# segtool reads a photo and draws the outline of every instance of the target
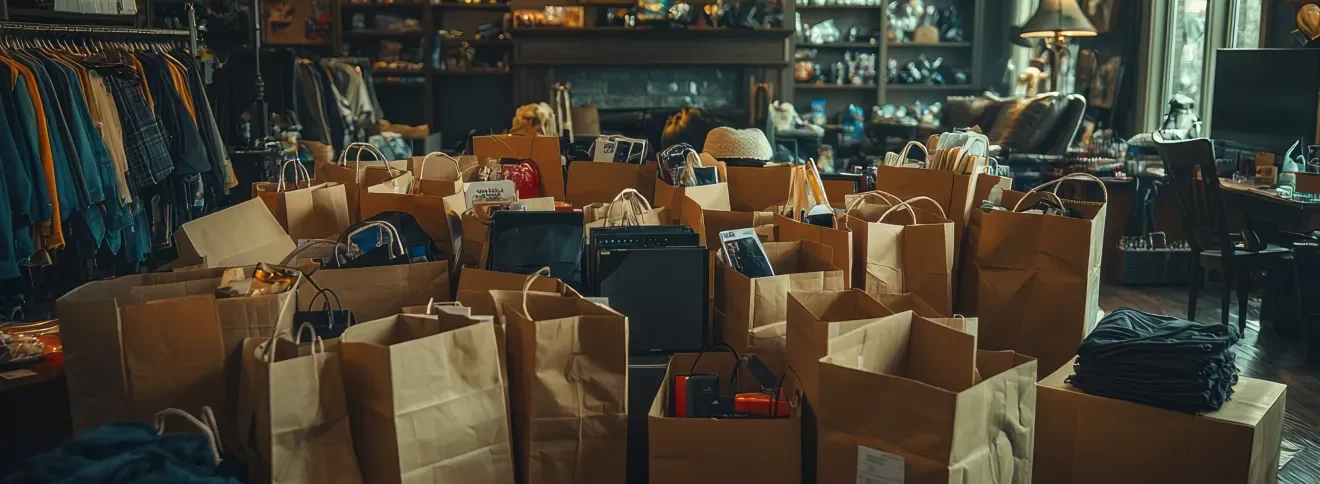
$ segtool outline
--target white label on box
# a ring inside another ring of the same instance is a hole
[[[516,199],[516,187],[512,180],[496,180],[498,181],[478,182],[473,182],[468,184],[464,193],[465,193],[467,208],[472,208],[475,202],[493,202],[512,201]]]
[[[858,445],[857,484],[903,484],[905,476],[905,459],[901,456]]]
[[[0,378],[7,380],[12,380],[25,377],[38,375],[36,373],[30,370],[22,369],[0,373]]]

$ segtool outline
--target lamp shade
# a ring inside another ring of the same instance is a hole
[[[1097,33],[1095,27],[1083,13],[1076,0],[1041,0],[1036,11],[1023,26],[1021,36],[1026,38],[1063,36],[1074,37],[1095,36]]]

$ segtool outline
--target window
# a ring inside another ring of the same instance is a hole
[[[1207,6],[1208,0],[1173,0],[1173,9],[1169,14],[1170,50],[1167,57],[1169,63],[1165,79],[1165,94],[1163,103],[1178,95],[1184,95],[1191,99],[1199,109],[1202,105],[1202,87],[1204,83],[1206,51],[1206,31],[1208,12]]]
[[[1233,23],[1230,28],[1230,36],[1229,48],[1261,48],[1261,30],[1262,0],[1235,0],[1233,8]]]

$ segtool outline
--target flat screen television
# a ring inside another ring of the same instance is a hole
[[[1318,143],[1317,120],[1320,103],[1320,49],[1218,49],[1217,54],[1210,124],[1212,139],[1230,141],[1253,146],[1260,150],[1282,154],[1299,138],[1304,146]]]

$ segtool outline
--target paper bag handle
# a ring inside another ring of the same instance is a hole
[[[455,301],[447,302],[435,302],[435,297],[430,297],[427,302],[425,315],[431,315],[433,314],[432,310],[436,307],[446,306],[453,307],[466,307],[460,302]]]
[[[885,191],[877,190],[874,190],[858,194],[845,207],[845,212],[849,212],[861,204],[866,199],[868,195],[874,195],[888,202],[892,205],[902,203],[902,199]]]
[[[312,351],[314,355],[318,353],[317,349],[318,345],[320,349],[319,353],[324,353],[324,343],[322,338],[316,335],[315,327],[311,323],[305,322],[300,325],[293,343],[297,344],[301,344],[304,330],[311,334],[311,338],[308,343],[312,343]]]
[[[550,268],[545,266],[528,276],[524,284],[522,292],[522,305],[523,313],[529,320],[531,317],[527,304],[528,300],[528,293],[537,276],[550,277]]]
[[[1026,196],[1047,187],[1054,186],[1054,189],[1050,192],[1057,197],[1058,186],[1064,181],[1072,179],[1092,181],[1101,187],[1104,203],[1108,203],[1109,197],[1107,189],[1102,181],[1098,178],[1092,175],[1084,173],[1072,173],[1052,181],[1041,184],[1029,190],[1014,206],[1013,211],[1016,212],[1020,206],[1028,197]]]
[[[347,166],[347,155],[350,149],[356,148],[354,159],[355,180],[360,182],[362,173],[361,162],[362,152],[370,153],[376,160],[381,161],[384,166],[390,174],[391,178],[395,178],[402,172],[392,167],[387,156],[378,148],[372,144],[361,142],[355,142],[348,145],[341,154],[339,166]]]
[[[397,245],[400,256],[407,256],[407,251],[400,236],[395,227],[388,223],[380,221],[370,221],[362,224],[362,226],[350,233],[346,233],[341,236],[340,240],[351,240],[352,236],[365,230],[371,227],[380,227],[388,233],[393,240],[392,246]],[[340,242],[336,240],[335,245],[334,253],[337,263],[341,265],[345,262],[339,249]]]
[[[279,181],[277,187],[277,192],[284,192],[286,180],[285,174],[288,166],[291,162],[295,165],[294,176],[294,186],[297,190],[298,182],[298,176],[300,172],[310,187],[311,183],[311,176],[305,167],[296,159],[291,159],[286,161],[281,165]]]
[[[891,214],[901,209],[909,213],[913,224],[917,223],[915,215],[915,209],[913,206],[914,202],[925,202],[934,207],[936,211],[942,218],[947,219],[947,215],[942,207],[934,200],[926,196],[917,196],[892,206],[877,219],[876,222],[882,222]]]
[[[289,262],[292,261],[295,256],[308,248],[320,245],[336,245],[338,241],[326,239],[310,239],[297,247],[287,255],[285,257],[278,265],[281,266],[288,266]]]
[[[434,156],[446,159],[453,163],[459,179],[462,180],[463,171],[457,159],[445,153],[437,151],[425,155],[419,164],[418,169],[417,182],[413,183],[412,192],[415,194],[420,192],[420,180],[424,180],[424,172],[427,162]]]
[[[910,150],[915,146],[925,155],[929,157],[929,152],[925,145],[918,141],[908,141],[899,154],[900,161],[902,164],[906,164]]]
[[[163,435],[165,431],[167,418],[171,416],[178,417],[191,424],[207,437],[208,444],[213,454],[213,462],[218,466],[221,462],[222,447],[217,435],[217,430],[212,427],[215,423],[215,418],[209,407],[203,407],[203,417],[209,420],[210,424],[204,422],[186,411],[175,408],[167,408],[157,413],[154,418],[157,435]]]
[[[630,188],[626,188],[619,193],[609,204],[607,208],[605,219],[606,226],[610,226],[611,216],[615,206],[621,202],[628,202],[633,206],[631,221],[631,225],[636,226],[641,224],[637,217],[639,208],[645,208],[640,213],[650,212],[654,209],[649,202],[636,189]],[[629,213],[625,211],[625,217]]]
[[[687,148],[684,153],[685,159],[684,167],[682,173],[682,178],[679,182],[679,186],[697,186],[698,183],[695,172],[695,168],[704,167],[702,163],[700,155],[693,149]]]

